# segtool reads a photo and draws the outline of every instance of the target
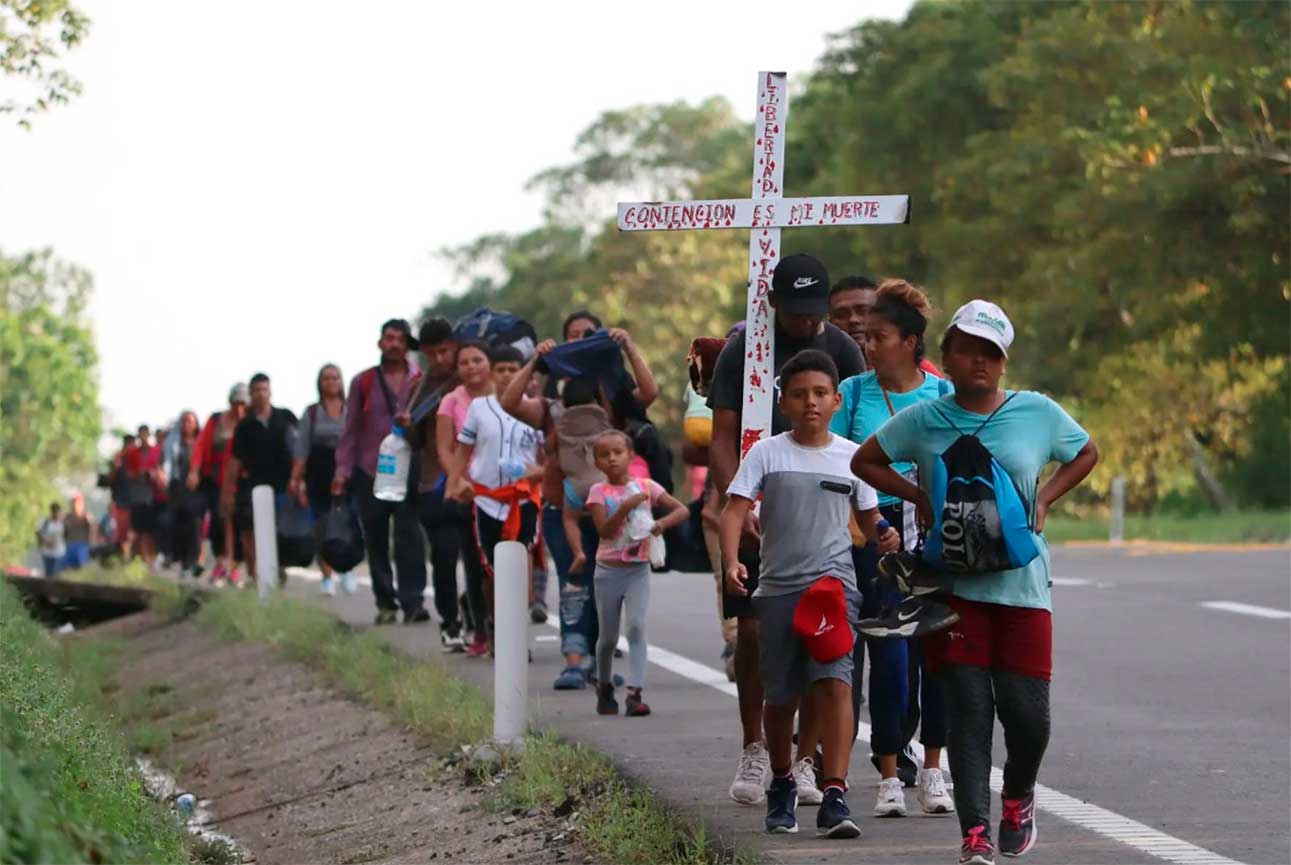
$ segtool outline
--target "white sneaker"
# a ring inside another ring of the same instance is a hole
[[[739,761],[735,777],[729,789],[730,798],[739,804],[754,805],[764,801],[771,774],[770,757],[763,743],[755,742],[744,749]]]
[[[955,812],[954,800],[948,791],[941,769],[926,769],[920,768],[918,776],[918,789],[917,798],[925,814],[947,815]]]
[[[342,589],[345,593],[351,595],[355,593],[357,589],[356,581],[353,575],[347,571],[339,575]]]
[[[816,785],[814,764],[810,758],[804,758],[793,765],[792,771],[797,790],[797,805],[816,806],[821,805],[823,794]]]
[[[881,779],[879,784],[877,801],[874,813],[880,817],[905,817],[907,812],[902,783],[899,778]]]
[[[335,582],[332,577],[325,577],[320,580],[320,594],[327,596],[336,596],[336,589]]]

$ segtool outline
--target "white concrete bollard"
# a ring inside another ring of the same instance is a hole
[[[1111,484],[1109,534],[1110,543],[1124,543],[1126,482],[1124,476],[1115,476]]]
[[[256,581],[258,597],[263,601],[270,597],[277,584],[278,564],[276,541],[276,524],[275,495],[273,487],[269,485],[259,485],[252,489],[252,498],[256,564]]]
[[[529,557],[524,545],[513,540],[497,544],[495,551],[494,608],[495,643],[494,724],[494,740],[500,744],[513,744],[522,741],[527,725],[528,623],[528,579]]]

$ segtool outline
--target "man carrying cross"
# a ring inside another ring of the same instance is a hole
[[[775,333],[772,369],[776,378],[785,362],[802,350],[815,349],[828,354],[838,368],[840,379],[863,372],[862,356],[855,342],[842,330],[827,322],[829,281],[825,265],[810,255],[800,254],[785,257],[775,266],[768,302],[775,311]],[[760,532],[755,515],[746,524],[741,544],[741,562],[749,569],[748,596],[724,595],[722,616],[738,618],[735,665],[744,750],[729,792],[732,799],[745,805],[761,802],[770,779],[770,759],[763,740],[762,710],[764,696],[759,663],[759,632],[751,597],[758,585]],[[739,466],[745,391],[746,330],[731,337],[717,359],[708,405],[713,411],[713,436],[709,464],[716,490],[724,496]],[[811,706],[804,702],[799,718],[799,755],[793,767],[803,805],[819,803],[811,762],[819,732]],[[791,426],[773,400],[770,435],[779,435]]]

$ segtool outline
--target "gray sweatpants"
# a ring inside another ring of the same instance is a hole
[[[598,561],[595,572],[595,595],[600,629],[596,646],[598,679],[600,683],[610,683],[612,679],[613,654],[623,627],[629,646],[629,673],[625,680],[628,687],[643,688],[647,649],[645,633],[646,613],[648,604],[651,569],[649,562],[612,566]]]

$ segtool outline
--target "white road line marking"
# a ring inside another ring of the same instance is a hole
[[[1207,601],[1200,605],[1206,608],[1262,618],[1287,620],[1291,618],[1291,612],[1285,610],[1230,601]]]
[[[1080,578],[1074,578],[1052,577],[1051,581],[1054,586],[1067,586],[1072,587],[1087,586],[1091,584],[1091,580]]]
[[[1044,785],[1036,784],[1036,807],[1096,834],[1134,848],[1175,865],[1243,865],[1238,862],[1091,803],[1082,801]],[[655,645],[648,645],[647,661],[694,682],[707,686],[733,697],[737,695],[736,685],[726,680],[725,672]],[[1206,602],[1203,606],[1267,618],[1291,619],[1291,612],[1231,602]],[[993,791],[999,793],[1004,785],[1001,768],[992,767],[990,783]],[[871,733],[871,726],[861,721],[858,739],[868,741]],[[1090,581],[1068,578],[1061,582],[1055,578],[1055,585],[1087,585]],[[304,569],[291,569],[313,579],[321,578],[321,573]],[[918,742],[911,742],[920,763],[924,752]],[[558,619],[550,619],[546,625],[558,631],[560,626]],[[626,639],[621,637],[618,646],[626,652],[629,648]],[[370,579],[360,578],[360,583],[370,585]],[[943,751],[942,766],[946,769],[946,757]],[[433,593],[428,587],[426,597],[433,597]],[[548,642],[541,637],[535,637],[537,641]]]

